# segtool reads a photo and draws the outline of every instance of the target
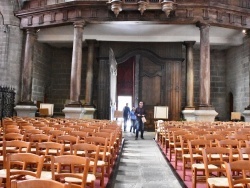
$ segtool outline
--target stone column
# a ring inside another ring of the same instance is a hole
[[[214,121],[216,115],[218,114],[211,105],[210,102],[210,46],[209,33],[210,25],[202,23],[198,23],[197,25],[200,29],[200,91],[199,110],[195,111],[196,121]]]
[[[86,82],[85,98],[85,102],[84,107],[85,111],[84,118],[89,119],[93,119],[94,117],[95,108],[94,108],[92,99],[93,87],[93,71],[94,55],[94,51],[96,40],[88,40],[86,41],[88,44],[88,58],[87,65]]]
[[[250,122],[250,95],[249,98],[249,104],[244,110],[242,113],[242,114],[244,117],[245,122]],[[246,32],[246,36],[244,42],[244,43],[248,45],[245,46],[249,46],[250,40],[250,30],[247,30]],[[250,48],[248,48],[248,58],[250,55]],[[250,84],[250,69],[249,70],[249,76],[248,80]],[[249,86],[249,94],[250,92],[250,85]]]
[[[30,103],[31,102],[32,90],[33,69],[33,58],[34,44],[36,39],[36,35],[35,31],[31,29],[27,29],[26,34],[26,41],[25,46],[24,59],[22,73],[22,81],[21,98],[21,102],[26,102]]]
[[[194,70],[193,51],[193,46],[195,43],[195,41],[185,41],[184,44],[186,47],[186,71],[187,75],[186,77],[187,81],[186,90],[186,97],[187,97],[186,101],[187,105],[183,111],[182,112],[184,116],[184,118],[188,121],[195,121],[195,117],[194,114],[195,110],[194,103]]]
[[[82,21],[80,22],[75,22],[74,25],[74,32],[73,47],[72,58],[71,73],[70,94],[70,103],[65,105],[67,106],[63,109],[66,118],[82,118],[84,111],[84,110],[80,101],[80,95],[81,81],[82,61],[82,48],[83,32],[83,28],[86,22]]]
[[[210,103],[210,47],[209,32],[210,26],[206,24],[201,24],[199,25],[200,31],[200,95],[199,106],[202,107],[207,107],[211,106]]]
[[[31,98],[32,96],[32,90],[33,70],[33,60],[34,46],[36,38],[36,34],[35,30],[31,29],[27,29],[26,32],[26,37],[25,48],[23,65],[22,74],[21,96],[21,100],[19,104],[14,108],[17,112],[17,116],[34,117],[37,110],[37,108],[34,103],[33,103]]]

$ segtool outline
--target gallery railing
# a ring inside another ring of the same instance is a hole
[[[15,93],[14,88],[6,86],[0,86],[0,119],[1,119],[5,117],[12,117],[14,113],[15,96]]]

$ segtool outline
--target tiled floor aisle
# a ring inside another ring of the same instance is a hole
[[[144,136],[145,140],[139,139],[135,141],[134,134],[129,132],[124,132],[124,144],[123,151],[121,156],[119,165],[117,167],[117,172],[115,177],[114,175],[115,180],[110,187],[115,188],[177,188],[186,187],[178,181],[162,154],[153,138],[154,138],[154,132],[145,132]]]

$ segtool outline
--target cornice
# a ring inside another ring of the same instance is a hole
[[[115,14],[111,11],[110,2],[102,1],[75,1],[50,5],[44,5],[45,0],[33,0],[26,3],[23,10],[21,10],[15,13],[16,16],[21,19],[21,28],[35,28],[59,26],[61,25],[72,24],[77,21],[82,20],[86,21],[86,23],[96,23],[122,21],[134,21],[146,23],[169,24],[195,24],[199,22],[205,23],[216,26],[238,29],[250,29],[250,9],[238,7],[234,5],[230,6],[212,1],[206,1],[206,3],[198,3],[194,0],[187,3],[177,2],[175,9],[171,12],[169,17],[166,16],[161,7],[161,2],[157,1],[149,2],[153,0],[147,0],[146,10],[141,14],[138,10],[138,3],[134,0],[126,1],[128,0],[122,0],[122,10],[116,18]],[[32,8],[26,8],[30,6],[32,5]]]

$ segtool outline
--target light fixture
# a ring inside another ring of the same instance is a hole
[[[140,12],[142,16],[144,12],[146,10],[147,6],[148,3],[146,1],[142,0],[140,0],[138,3],[138,9]]]
[[[119,12],[123,11],[122,10],[122,1],[120,0],[112,0],[111,3],[111,9],[114,13],[116,17],[118,16]]]
[[[162,11],[165,12],[166,16],[169,17],[171,11],[174,10],[174,5],[175,3],[171,0],[164,0],[161,2],[162,6]]]

